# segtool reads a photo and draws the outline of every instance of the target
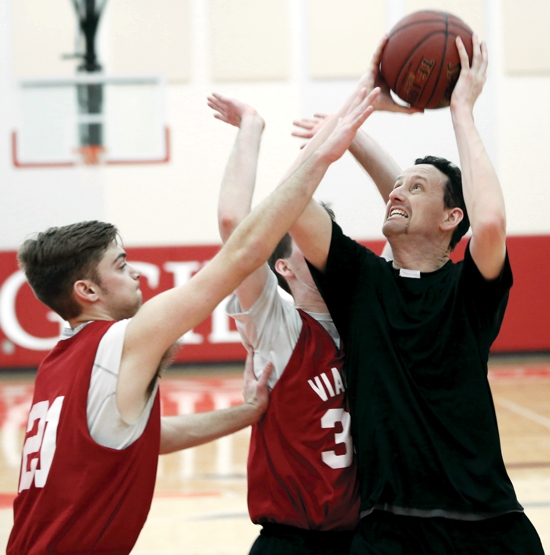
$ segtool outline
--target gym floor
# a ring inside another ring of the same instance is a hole
[[[247,553],[259,530],[248,518],[246,502],[246,461],[250,430],[244,430],[233,435],[203,446],[160,458],[156,490],[149,518],[132,553],[136,555],[172,555],[183,553],[190,555],[241,555]],[[505,356],[491,357],[489,374],[499,423],[504,459],[521,504],[539,533],[546,551],[550,554],[550,354],[530,356]],[[17,488],[22,438],[32,393],[33,372],[1,372],[0,377],[0,549],[5,547],[13,521],[11,505]],[[241,399],[242,365],[218,365],[214,366],[190,366],[168,370],[162,381],[163,410],[166,414],[217,409],[239,403]]]

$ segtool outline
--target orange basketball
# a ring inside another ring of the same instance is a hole
[[[459,75],[461,67],[458,51],[455,42],[456,37],[460,36],[471,60],[472,54],[472,29],[459,18],[447,12],[431,10],[413,12],[399,21],[390,32],[388,41],[382,53],[380,69],[383,77],[392,91],[401,99],[414,107],[431,109],[449,106],[451,95]]]

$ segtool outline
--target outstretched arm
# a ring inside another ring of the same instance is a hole
[[[215,112],[214,117],[229,124],[236,126],[239,130],[223,176],[218,203],[218,222],[221,239],[225,243],[238,225],[247,215],[250,211],[256,178],[260,141],[264,127],[264,121],[254,108],[238,100],[214,93],[208,100],[208,104]],[[241,308],[246,311],[254,304],[263,291],[268,275],[268,267],[264,264],[240,284],[236,291]]]
[[[238,133],[234,143],[233,148],[226,166],[220,190],[218,206],[218,222],[221,239],[225,243],[236,227],[250,212],[256,177],[258,157],[261,138],[265,125],[264,121],[254,108],[236,99],[214,93],[208,99],[208,106],[215,112],[213,117],[238,128]]]
[[[321,209],[312,201],[291,230],[294,239],[310,263],[320,270],[324,269],[330,245],[332,224]],[[401,171],[393,159],[371,138],[362,132],[358,132],[349,150],[371,176],[385,201],[394,185],[395,179]],[[399,112],[410,114],[418,112],[423,110],[408,107],[397,104],[392,98],[388,87],[382,78],[379,69],[381,55],[388,38],[384,36],[373,56],[368,70],[359,81],[358,88],[365,87],[368,91],[378,86],[380,93],[374,106],[375,110]],[[328,118],[324,124],[316,133],[312,134],[310,142],[302,149],[301,157],[307,157],[308,153],[322,143],[331,132],[341,116],[348,108],[353,94],[339,111]]]
[[[401,170],[397,163],[381,145],[370,136],[360,129],[357,133],[349,148],[350,152],[361,166],[369,174],[386,204],[389,199],[389,195]],[[312,139],[322,128],[331,116],[324,114],[316,114],[311,118],[304,118],[293,122],[295,128],[292,133],[293,136],[308,139]],[[299,148],[305,148],[306,143]]]
[[[301,154],[295,162],[289,169],[286,176],[290,173],[312,152],[328,137],[336,125],[339,118],[348,111],[351,104],[359,91],[366,88],[368,94],[375,88],[381,89],[374,106],[374,110],[396,112],[410,114],[424,111],[421,109],[408,107],[396,103],[391,96],[389,88],[381,76],[379,69],[381,56],[388,39],[386,35],[379,44],[372,58],[368,69],[361,77],[354,91],[338,111],[327,118],[325,122],[302,150]]]
[[[485,83],[488,61],[487,49],[485,43],[480,43],[478,37],[473,35],[473,57],[470,66],[465,47],[458,36],[456,43],[460,56],[462,69],[451,98],[451,113],[461,164],[464,197],[472,231],[470,250],[472,257],[481,273],[487,279],[496,278],[501,272],[505,258],[506,219],[504,198],[496,172],[490,160],[474,122],[473,111],[474,105]]]
[[[377,88],[368,96],[365,90],[360,91],[348,111],[325,142],[279,187],[249,214],[233,233],[219,253],[186,284],[161,293],[145,303],[127,326],[117,388],[117,403],[122,416],[129,421],[135,420],[142,410],[146,400],[149,386],[164,352],[179,338],[206,318],[222,300],[234,290],[250,274],[264,264],[283,235],[293,224],[305,208],[329,166],[345,152],[359,128],[373,111],[372,105],[380,92]]]
[[[396,181],[402,170],[397,163],[381,145],[369,135],[360,129],[355,139],[350,146],[349,151],[373,180],[384,202],[388,202],[390,193],[394,187]]]
[[[368,174],[374,182],[383,200],[387,204],[390,192],[393,188],[397,178],[402,171],[396,162],[382,146],[370,136],[360,129],[348,149],[355,159]],[[296,129],[291,133],[294,136],[311,140],[324,125],[330,116],[323,114],[316,114],[311,118],[306,118],[292,122]],[[386,241],[381,256],[389,260],[394,259],[390,244]],[[306,143],[299,148],[305,148]]]
[[[165,454],[203,444],[240,430],[258,421],[268,407],[268,392],[267,381],[273,369],[273,365],[269,362],[258,381],[255,376],[253,369],[253,353],[249,352],[245,363],[243,396],[245,402],[237,406],[204,413],[190,414],[165,417],[161,418],[161,429],[160,454]]]

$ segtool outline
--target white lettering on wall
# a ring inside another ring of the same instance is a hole
[[[7,338],[6,344],[34,351],[49,351],[55,346],[64,327],[69,325],[53,311],[46,312],[46,319],[59,324],[59,333],[50,337],[36,337],[24,329],[21,324],[16,309],[16,301],[21,288],[27,282],[24,274],[20,269],[7,278],[0,288],[0,326]],[[149,288],[154,290],[159,288],[162,270],[172,274],[174,288],[183,285],[207,262],[187,261],[167,262],[161,267],[152,263],[139,261],[133,261],[129,263],[138,270],[146,281]],[[209,343],[240,343],[239,333],[230,328],[230,318],[226,313],[227,298],[218,305],[212,315],[212,329],[208,337]],[[190,329],[180,340],[185,344],[205,344],[205,336]]]
[[[215,309],[212,315],[212,331],[208,338],[209,342],[214,343],[239,343],[241,340],[239,332],[235,330],[230,330],[230,325],[231,317],[227,315],[226,308],[227,304],[229,301],[230,297],[226,297]]]
[[[26,281],[25,274],[21,271],[17,271],[6,279],[0,291],[0,325],[8,339],[17,345],[30,350],[39,351],[47,351],[52,349],[57,342],[60,334],[66,324],[58,315],[53,312],[48,312],[47,317],[50,321],[59,322],[60,326],[59,334],[53,337],[47,338],[39,338],[31,335],[22,328],[16,314],[16,297],[21,287]]]

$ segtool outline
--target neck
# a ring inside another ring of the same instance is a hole
[[[292,291],[293,293],[294,303],[295,307],[310,313],[329,313],[328,309],[319,292],[316,289],[314,290],[309,290],[298,292]]]
[[[71,328],[74,329],[80,325],[87,322],[99,320],[113,320],[113,318],[106,314],[100,313],[93,311],[82,311],[77,317],[68,319],[68,322]]]
[[[411,237],[399,237],[397,238],[391,238],[390,242],[393,254],[393,267],[399,269],[403,269],[416,270],[427,273],[435,271],[439,269],[446,264],[450,256],[450,252],[445,243],[431,243],[424,241],[417,244],[409,239]]]

